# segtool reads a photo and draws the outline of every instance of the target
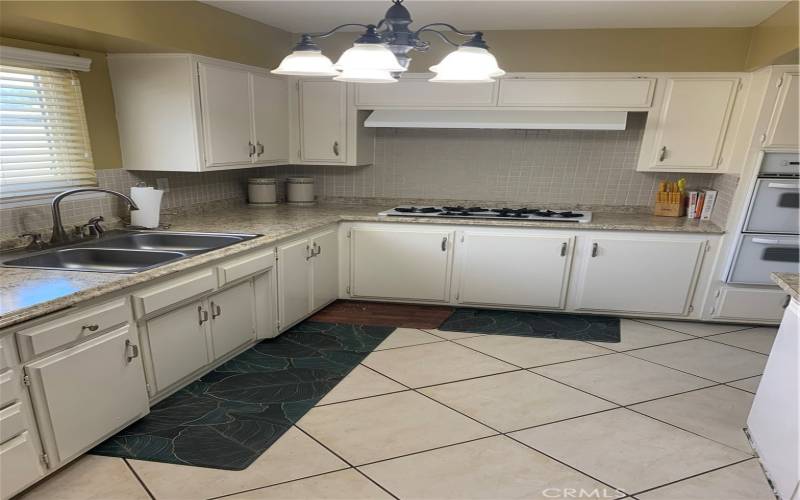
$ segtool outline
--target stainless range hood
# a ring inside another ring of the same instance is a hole
[[[374,110],[364,123],[365,127],[384,128],[437,128],[460,129],[541,129],[564,130],[625,130],[627,113],[614,111],[550,111],[526,110],[404,110]]]

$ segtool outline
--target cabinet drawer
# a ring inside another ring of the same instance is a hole
[[[143,316],[213,290],[216,286],[216,278],[212,267],[203,271],[180,278],[175,279],[133,294],[133,302],[137,317]]]
[[[121,298],[104,304],[67,315],[59,319],[30,328],[18,331],[17,336],[22,357],[26,361],[44,353],[79,340],[84,337],[96,334],[129,321],[129,310],[126,298]]]
[[[25,432],[6,443],[0,445],[0,497],[9,498],[34,482],[44,474],[38,451],[32,436],[29,432]]]
[[[0,338],[0,372],[18,364],[18,359],[13,335],[7,335]]]
[[[0,407],[4,407],[18,399],[20,394],[21,389],[19,377],[20,371],[17,369],[9,369],[3,372],[0,372]]]
[[[22,433],[26,428],[24,415],[21,402],[18,402],[0,411],[0,443],[4,443],[10,439]]]
[[[274,266],[275,258],[275,251],[271,250],[258,252],[222,264],[218,266],[219,285],[222,286],[248,276],[254,275],[267,270]]]
[[[779,323],[783,315],[788,294],[776,287],[763,288],[751,287],[738,287],[726,286],[722,291],[712,314],[714,319],[731,320],[761,321],[771,323]]]

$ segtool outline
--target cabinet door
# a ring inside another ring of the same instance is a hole
[[[30,431],[27,431],[0,445],[0,498],[8,499],[26,487],[45,475],[40,457],[41,453]]]
[[[706,79],[686,78],[670,78],[667,82],[662,110],[658,122],[651,163],[654,168],[681,168],[712,169],[717,168],[739,82],[739,78],[710,78]]]
[[[351,296],[359,297],[403,299],[438,302],[449,301],[450,271],[453,232],[445,230],[424,230],[389,228],[352,228],[351,233]]]
[[[513,107],[527,106],[546,107],[637,108],[648,109],[651,104],[656,79],[650,78],[567,78],[562,77],[555,78],[536,78],[532,77],[516,78],[506,78],[499,80],[499,90],[498,105]]]
[[[194,302],[147,321],[146,325],[157,393],[161,391],[211,362],[207,343],[205,324],[210,318],[210,314],[200,302]]]
[[[338,229],[333,229],[314,236],[311,239],[314,256],[311,260],[312,286],[311,290],[312,296],[311,308],[315,310],[335,300],[338,296]]]
[[[794,73],[784,73],[781,78],[781,86],[774,109],[767,134],[765,145],[769,147],[792,148],[798,148],[798,137],[800,130],[798,119],[800,104],[800,74]]]
[[[255,162],[288,162],[288,149],[289,145],[288,130],[288,89],[286,81],[282,79],[256,74],[251,74],[251,80],[253,105],[253,126],[256,148]]]
[[[149,413],[149,405],[142,363],[127,325],[106,334],[27,365],[25,369],[31,380],[31,394],[47,452],[54,464],[64,462],[80,454],[103,438],[122,428],[137,418]]]
[[[345,84],[333,81],[299,81],[300,131],[301,159],[305,161],[346,162],[346,105],[347,97]]]
[[[310,245],[309,240],[303,239],[278,247],[278,291],[279,323],[282,330],[288,327],[307,316],[311,310],[310,295]]]
[[[461,267],[458,302],[468,304],[502,305],[520,307],[563,308],[571,259],[573,238],[569,236],[545,236],[537,235],[476,233],[465,231],[460,249]]]
[[[229,353],[235,349],[255,339],[255,325],[254,294],[252,281],[246,281],[209,297],[209,307],[212,320],[210,326],[214,358],[217,359]]]
[[[577,309],[681,315],[687,312],[706,242],[697,240],[676,241],[676,239],[664,240],[600,238],[592,238],[584,259],[582,275],[578,285],[579,289]]]
[[[199,63],[200,87],[206,166],[220,166],[250,163],[252,150],[251,125],[251,103],[248,72],[220,66]]]

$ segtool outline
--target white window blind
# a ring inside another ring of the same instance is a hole
[[[96,181],[79,79],[72,70],[58,69],[32,68],[0,64],[0,199],[38,195],[57,192],[69,187],[95,185]]]

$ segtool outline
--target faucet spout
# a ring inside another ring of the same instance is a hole
[[[70,195],[85,192],[99,192],[111,194],[118,197],[127,203],[132,211],[140,209],[135,202],[126,195],[116,191],[103,188],[87,187],[85,188],[78,188],[65,191],[59,194],[54,197],[51,204],[53,221],[52,235],[50,241],[50,245],[57,245],[65,243],[70,239],[63,226],[60,210],[60,204],[63,199]]]

